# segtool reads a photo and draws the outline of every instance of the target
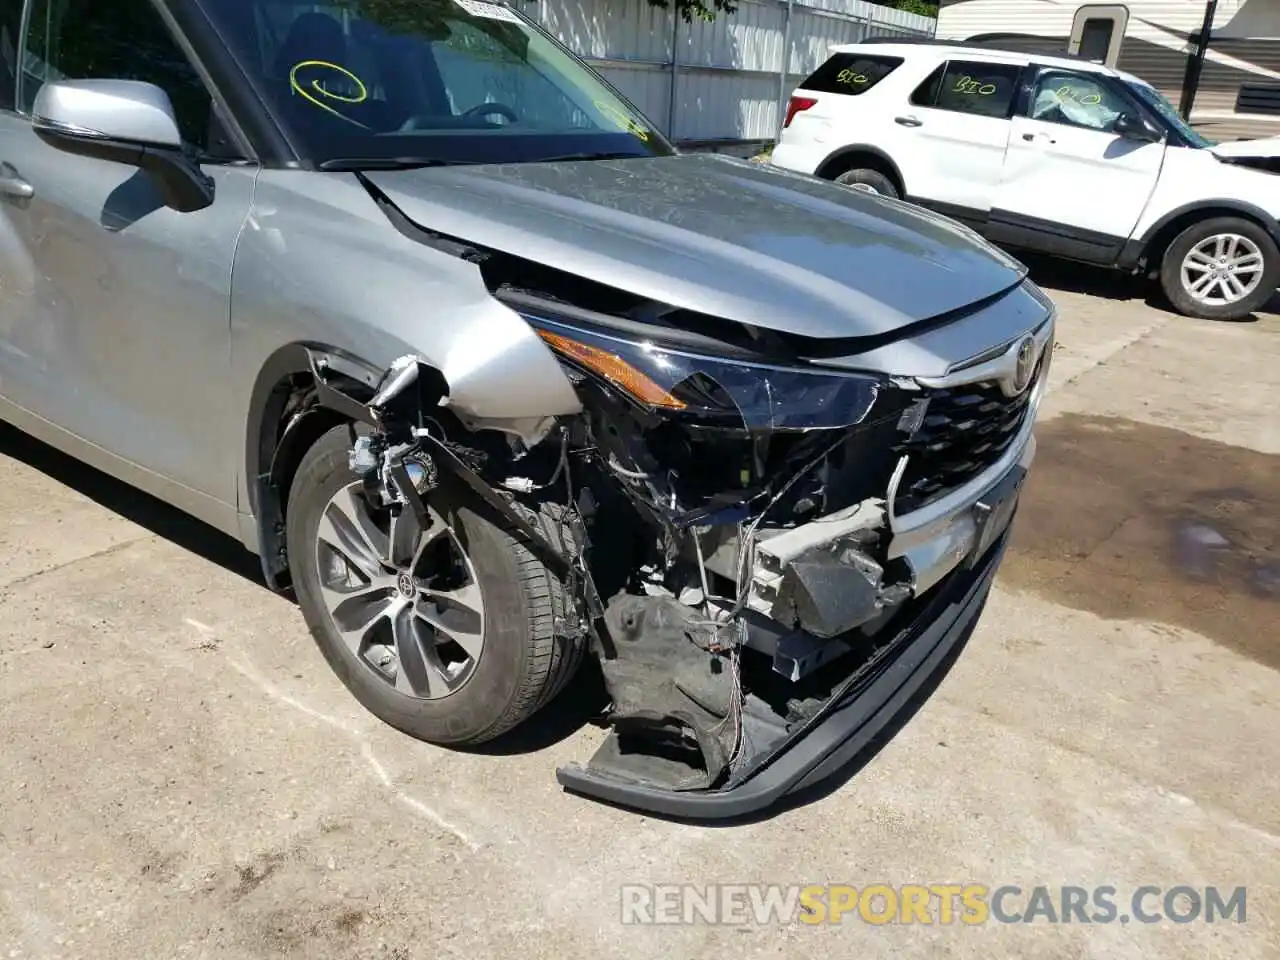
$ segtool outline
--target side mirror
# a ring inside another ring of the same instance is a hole
[[[1126,138],[1136,140],[1148,142],[1158,142],[1163,138],[1163,134],[1145,119],[1139,115],[1131,113],[1121,113],[1117,119],[1113,128],[1115,133]]]
[[[166,205],[180,212],[194,212],[213,204],[214,184],[185,153],[174,112],[167,94],[154,84],[127,80],[81,80],[46,83],[39,89],[32,109],[34,130],[43,142],[63,152],[134,166],[150,174]]]

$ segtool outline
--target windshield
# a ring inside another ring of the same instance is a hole
[[[1208,148],[1216,145],[1216,141],[1212,141],[1195,131],[1181,116],[1174,106],[1156,89],[1144,83],[1126,81],[1128,88],[1148,106],[1158,113],[1167,124],[1175,130],[1192,146],[1198,148]]]
[[[332,167],[421,161],[452,163],[514,162],[576,157],[667,155],[675,151],[645,118],[554,41],[506,6],[474,0],[203,0],[226,44],[268,98],[271,108],[314,162]]]

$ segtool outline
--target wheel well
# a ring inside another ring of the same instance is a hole
[[[258,372],[249,402],[245,432],[244,465],[249,509],[257,528],[257,547],[265,581],[270,588],[280,590],[289,585],[284,519],[289,489],[302,457],[319,436],[336,425],[350,421],[342,412],[320,402],[321,391],[328,385],[340,387],[357,402],[371,399],[378,373],[374,367],[341,350],[294,342],[281,347],[268,357]]]
[[[1274,236],[1271,229],[1263,219],[1247,211],[1231,207],[1199,207],[1179,214],[1160,226],[1143,247],[1141,257],[1145,264],[1145,270],[1150,275],[1158,274],[1165,253],[1176,237],[1189,227],[1198,222],[1221,217],[1232,217],[1256,224],[1270,236]]]
[[[303,458],[318,439],[334,427],[367,422],[367,405],[387,372],[340,350],[296,343],[281,348],[269,358],[260,371],[252,393],[246,428],[245,466],[251,511],[257,525],[258,551],[267,586],[280,591],[290,585],[285,526],[290,488]],[[434,411],[431,419],[443,430],[457,431],[458,421],[445,411]],[[439,372],[429,368],[439,378],[442,394],[448,388]]]
[[[264,576],[269,586],[278,590],[287,587],[290,581],[284,526],[289,492],[295,475],[305,453],[324,434],[334,427],[352,422],[338,412],[318,404],[315,378],[311,372],[294,372],[283,376],[271,387],[257,423],[255,448],[258,452],[255,475],[249,477],[253,493],[254,513],[258,528],[259,550]]]
[[[826,159],[819,167],[815,175],[822,178],[830,180],[851,169],[862,168],[875,170],[890,179],[901,196],[905,196],[905,186],[900,173],[891,160],[880,152],[867,148],[854,148],[839,152]]]

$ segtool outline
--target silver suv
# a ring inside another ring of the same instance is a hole
[[[744,814],[836,772],[941,668],[972,629],[995,573],[1033,446],[1031,432],[1053,345],[1054,309],[1017,262],[944,217],[805,177],[718,156],[680,154],[618,93],[518,12],[477,0],[29,0],[20,20],[0,25],[9,67],[0,122],[0,415],[22,429],[230,533],[259,555],[268,585],[293,590],[324,657],[361,703],[392,726],[435,744],[476,745],[528,720],[590,658],[599,662],[613,733],[588,764],[558,771],[568,789],[638,808],[705,818]]]

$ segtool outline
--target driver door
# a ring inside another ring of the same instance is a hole
[[[1092,261],[1111,262],[1134,229],[1155,188],[1164,159],[1165,144],[1123,136],[1114,129],[1121,114],[1141,115],[1138,107],[1108,75],[1040,67],[1013,120],[1005,160],[990,219],[990,233],[992,240]]]
[[[214,522],[235,502],[234,452],[223,429],[229,399],[230,281],[235,245],[250,213],[257,168],[236,159],[223,137],[209,91],[150,0],[29,0],[28,27],[21,39],[16,103],[0,113],[0,188],[0,238],[0,397],[11,405],[4,415],[52,443]],[[169,93],[183,136],[216,183],[213,205],[191,214],[165,207],[150,176],[133,166],[63,153],[35,136],[29,112],[43,83],[94,77],[150,81]]]

